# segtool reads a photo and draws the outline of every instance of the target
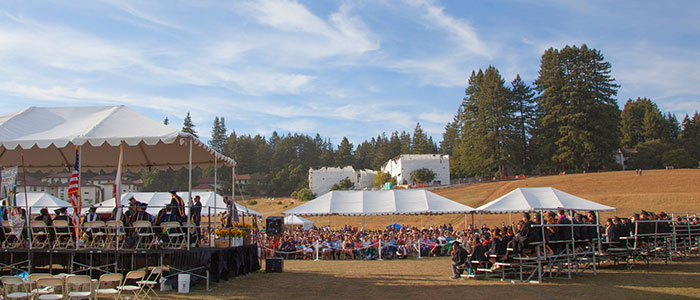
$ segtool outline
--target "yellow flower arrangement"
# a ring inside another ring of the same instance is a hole
[[[227,228],[225,229],[218,229],[215,231],[217,236],[223,238],[233,237],[236,238],[245,237],[247,236],[247,232],[238,228]]]
[[[235,226],[233,227],[247,229],[252,229],[252,225],[248,223],[235,222],[233,225]]]

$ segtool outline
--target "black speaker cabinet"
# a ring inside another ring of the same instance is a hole
[[[283,262],[284,260],[280,257],[278,258],[266,258],[266,273],[279,273],[283,272]]]
[[[272,217],[267,217],[266,222],[266,234],[269,235],[273,235],[282,234],[282,228],[284,220],[284,217],[270,216]]]

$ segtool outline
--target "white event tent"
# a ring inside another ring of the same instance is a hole
[[[129,207],[129,199],[133,196],[137,201],[148,204],[147,212],[152,215],[157,215],[160,210],[171,202],[171,194],[168,192],[130,192],[122,195],[121,199],[121,204],[125,207]],[[225,211],[226,206],[223,201],[223,197],[213,192],[193,192],[193,197],[199,195],[202,206],[202,216],[214,216],[219,212]],[[114,197],[105,201],[95,204],[97,208],[97,213],[102,214],[110,214],[114,208],[115,204]],[[248,216],[252,215],[262,217],[262,214],[236,203],[239,214]],[[188,209],[185,214],[189,214]]]
[[[289,215],[284,218],[284,225],[291,226],[301,226],[305,230],[309,230],[314,224],[314,222],[312,221],[299,216],[293,215]]]
[[[48,193],[33,193],[31,192],[26,194],[26,204],[25,201],[25,193],[20,193],[16,194],[17,206],[22,207],[28,207],[31,209],[30,214],[39,214],[42,208],[47,208],[52,215],[54,210],[64,207],[68,207],[68,213],[72,213],[71,203],[62,200]]]
[[[414,190],[392,190],[370,191],[331,191],[307,203],[283,212],[286,215],[319,216],[341,215],[346,216],[385,215],[423,215],[446,214],[459,214],[472,212],[474,209],[426,190],[416,189]]]
[[[566,210],[585,211],[610,211],[615,210],[615,208],[590,201],[561,191],[551,187],[536,187],[532,188],[518,188],[501,197],[481,206],[475,210],[479,213],[512,213],[536,211],[550,211],[562,209]]]
[[[75,165],[76,150],[80,157],[78,165],[81,175],[84,170],[97,171],[101,170],[109,172],[118,169],[121,151],[122,155],[121,166],[123,171],[128,170],[137,171],[143,169],[179,169],[185,167],[189,169],[189,196],[192,189],[192,168],[198,166],[214,166],[215,188],[217,166],[227,165],[232,168],[232,186],[234,186],[235,170],[235,161],[215,151],[194,136],[147,117],[122,105],[115,106],[61,107],[30,107],[26,109],[0,116],[0,168],[15,167],[28,171],[66,170]],[[231,188],[231,194],[235,196],[235,189]]]

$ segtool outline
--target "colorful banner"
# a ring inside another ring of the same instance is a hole
[[[12,207],[16,206],[16,201],[15,197],[16,189],[16,181],[18,170],[17,166],[10,168],[4,168],[1,173],[2,182],[1,184],[2,190],[0,195],[0,199],[7,199],[6,205]]]

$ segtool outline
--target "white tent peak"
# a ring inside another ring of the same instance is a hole
[[[478,213],[508,213],[563,209],[567,210],[588,211],[604,211],[615,210],[615,208],[597,203],[559,190],[551,187],[534,187],[532,188],[517,188],[503,196],[488,203],[483,205],[476,209]]]
[[[472,208],[425,190],[416,189],[416,190],[359,191],[332,191],[304,204],[281,213],[287,215],[299,215],[303,216],[314,215],[382,215],[405,214],[413,215],[426,214],[468,213],[474,211]]]
[[[123,168],[132,170],[146,168],[150,169],[179,168],[188,166],[189,142],[193,144],[192,162],[193,166],[207,166],[213,164],[215,159],[223,165],[235,166],[235,161],[217,152],[190,134],[171,127],[122,105],[114,106],[52,107],[31,107],[15,112],[0,116],[0,166],[17,166],[21,164],[21,153],[25,156],[25,167],[31,170],[59,169],[69,167],[74,163],[74,147],[78,146],[82,147],[82,168],[89,170],[115,170],[120,145],[124,146],[124,161]],[[41,150],[48,150],[49,156]]]

